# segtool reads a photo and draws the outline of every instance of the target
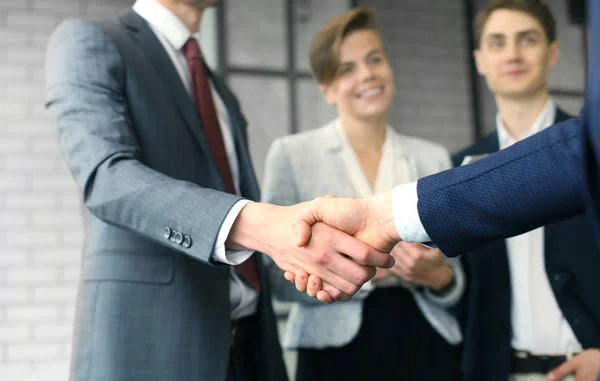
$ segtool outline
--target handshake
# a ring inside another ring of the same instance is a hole
[[[277,266],[285,271],[285,278],[296,284],[296,288],[325,303],[349,300],[370,279],[378,280],[388,277],[397,277],[410,284],[427,286],[435,291],[443,288],[452,281],[452,272],[440,250],[426,248],[422,245],[402,242],[394,223],[392,211],[392,190],[380,195],[365,199],[338,198],[331,196],[320,197],[312,201],[288,207],[284,207],[261,203],[247,204],[234,224],[228,240],[230,248],[235,248],[236,244],[262,252],[271,257]],[[254,231],[249,238],[240,235],[243,231]]]

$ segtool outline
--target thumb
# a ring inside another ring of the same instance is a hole
[[[310,202],[298,213],[294,222],[293,221],[293,226],[297,239],[297,245],[300,247],[305,246],[308,242],[311,236],[311,226],[317,222],[322,221],[324,212],[323,210],[327,204],[327,199],[335,198],[332,196],[322,196],[324,197],[319,197]]]
[[[304,220],[300,218],[293,223],[293,228],[296,235],[297,241],[296,243],[298,247],[302,247],[306,245],[310,239],[311,235],[311,223]]]
[[[577,359],[578,358],[574,357],[560,365],[560,366],[554,369],[547,374],[547,381],[557,381],[561,380],[568,375],[574,373],[577,368]]]

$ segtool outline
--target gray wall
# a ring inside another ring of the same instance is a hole
[[[556,67],[549,72],[549,86],[551,90],[583,91],[585,70],[584,57],[583,28],[570,23],[566,0],[548,0],[556,20],[558,39],[561,49],[561,57]],[[496,112],[496,107],[494,99],[483,78],[479,77],[478,81],[483,127],[485,132],[489,133],[495,129],[494,123]],[[558,105],[573,114],[577,114],[584,100],[580,97],[570,97],[553,95]],[[485,0],[478,0],[478,4],[484,4]]]
[[[390,121],[395,128],[407,134],[418,136],[443,144],[452,151],[464,146],[472,137],[472,128],[469,69],[467,62],[469,53],[466,36],[464,1],[452,0],[402,1],[376,0],[364,0],[359,3],[374,7],[377,11],[392,66],[396,76],[396,99],[391,111]]]

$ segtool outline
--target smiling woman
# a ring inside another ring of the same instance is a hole
[[[394,78],[374,13],[370,8],[360,7],[333,18],[321,28],[313,39],[310,50],[310,62],[318,86],[326,101],[337,110],[338,118],[318,129],[278,139],[273,144],[267,157],[263,193],[263,201],[283,205],[290,205],[327,194],[363,198],[389,190],[396,184],[406,183],[450,167],[448,152],[442,147],[430,142],[398,134],[387,122],[387,115],[394,98]],[[403,244],[392,250],[398,266],[388,271],[381,271],[349,302],[325,305],[300,293],[289,283],[285,282],[281,271],[272,265],[270,273],[276,296],[283,300],[296,302],[289,317],[284,344],[288,349],[298,349],[297,381],[342,380],[458,380],[458,349],[454,346],[461,338],[457,323],[445,308],[456,302],[463,290],[462,271],[457,263],[447,263],[439,251],[409,244]],[[395,327],[384,332],[381,327]]]

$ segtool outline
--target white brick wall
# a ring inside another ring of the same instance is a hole
[[[54,130],[48,120],[44,108],[44,59],[46,46],[50,33],[61,20],[68,17],[90,17],[95,18],[117,14],[131,5],[134,0],[0,0],[0,381],[66,381],[68,373],[72,325],[77,284],[80,272],[80,250],[83,243],[82,221],[76,188],[58,150]]]

